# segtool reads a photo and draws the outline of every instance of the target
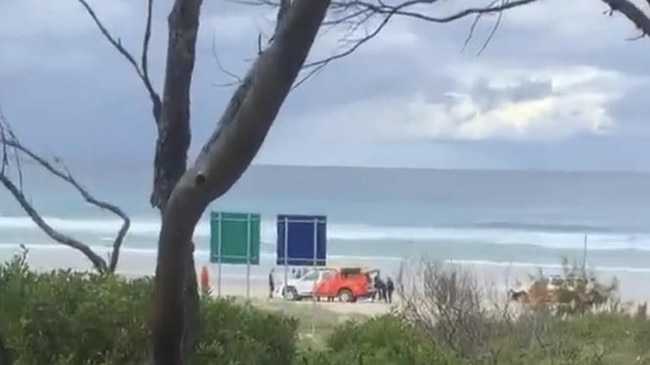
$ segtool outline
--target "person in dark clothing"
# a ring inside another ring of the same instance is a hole
[[[274,282],[274,268],[272,268],[269,273],[268,279],[269,281],[268,286],[269,284],[269,299],[272,299],[275,287]]]
[[[375,294],[374,296],[378,302],[383,300],[386,301],[386,285],[379,275],[378,274],[375,278],[374,282],[375,290]]]
[[[388,303],[392,303],[392,296],[395,289],[393,280],[389,277],[388,277],[386,281],[386,290],[387,298],[386,298]]]
[[[371,298],[373,302],[377,301],[379,298],[379,286],[378,282],[379,276],[377,275],[375,275],[372,280],[372,285],[373,289],[372,298]]]

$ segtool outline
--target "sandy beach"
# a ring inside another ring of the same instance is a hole
[[[222,279],[219,280],[219,270],[217,265],[209,263],[206,256],[196,255],[197,276],[204,266],[208,269],[212,291],[214,295],[243,298],[247,298],[261,304],[277,307],[279,303],[287,303],[280,298],[268,299],[268,273],[273,266],[273,262],[262,262],[259,266],[251,267],[251,275],[247,285],[245,266],[221,267]],[[462,270],[468,270],[475,275],[480,285],[498,296],[504,295],[508,289],[516,286],[518,282],[530,282],[530,276],[537,273],[538,269],[530,267],[485,264],[487,265],[461,265]],[[34,270],[50,270],[60,268],[68,268],[81,271],[91,269],[88,260],[78,252],[67,248],[50,249],[35,246],[29,247],[28,262]],[[650,279],[650,274],[643,272],[626,271],[614,272],[608,271],[600,272],[596,271],[601,280],[608,281],[616,277],[620,284],[619,289],[621,301],[645,302],[650,296],[650,287],[644,284]],[[342,314],[355,314],[374,315],[384,313],[390,309],[390,305],[383,303],[375,303],[363,300],[356,303],[321,302],[304,301],[290,304],[307,308],[316,306]],[[152,275],[155,270],[155,257],[149,253],[140,253],[127,250],[121,253],[118,273],[130,277]],[[389,267],[380,267],[383,276],[397,276],[400,265],[397,263]],[[410,261],[406,266],[409,270],[410,280],[417,280],[417,271],[418,261]],[[0,251],[0,259],[5,261],[20,251],[17,246],[14,250],[5,249]],[[277,285],[283,281],[284,271],[283,267],[276,267],[275,278]],[[544,274],[560,273],[559,269],[545,269]],[[332,266],[341,266],[352,263],[330,261]]]

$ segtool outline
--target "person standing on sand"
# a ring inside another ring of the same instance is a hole
[[[386,301],[386,285],[382,279],[381,278],[379,274],[377,274],[374,281],[375,290],[375,294],[374,296],[379,302],[383,300]]]
[[[395,288],[394,287],[394,283],[393,281],[389,276],[386,281],[386,287],[387,301],[389,304],[392,303],[392,296]]]
[[[275,287],[274,282],[274,268],[271,268],[268,279],[269,281],[269,299],[272,299]]]

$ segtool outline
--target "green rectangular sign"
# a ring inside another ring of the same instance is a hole
[[[232,264],[244,264],[259,265],[260,257],[260,245],[261,241],[260,232],[261,219],[260,214],[246,213],[220,212],[211,212],[210,261],[215,263]]]

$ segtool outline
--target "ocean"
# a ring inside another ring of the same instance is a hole
[[[227,195],[212,204],[212,210],[262,213],[262,260],[266,269],[275,259],[275,219],[277,214],[323,214],[328,216],[328,256],[331,262],[361,263],[366,266],[390,266],[409,258],[426,257],[433,260],[500,266],[557,268],[563,258],[581,260],[583,256],[583,238],[588,235],[587,263],[601,271],[638,273],[650,271],[650,174],[636,173],[458,170],[438,170],[277,166],[253,166]],[[151,172],[149,166],[95,169],[77,170],[77,177],[96,196],[121,206],[132,217],[132,226],[122,251],[151,259],[155,256],[159,224],[157,212],[148,206]],[[31,201],[51,225],[101,250],[106,250],[120,224],[116,218],[85,203],[72,188],[27,166],[24,188]],[[53,259],[69,250],[48,238],[37,228],[5,191],[0,191],[0,259],[7,259],[21,242],[34,251],[45,250]],[[195,232],[197,257],[208,258],[209,224],[207,213]],[[241,275],[239,268],[230,268],[226,275]],[[263,269],[253,272],[259,278],[264,276]]]

